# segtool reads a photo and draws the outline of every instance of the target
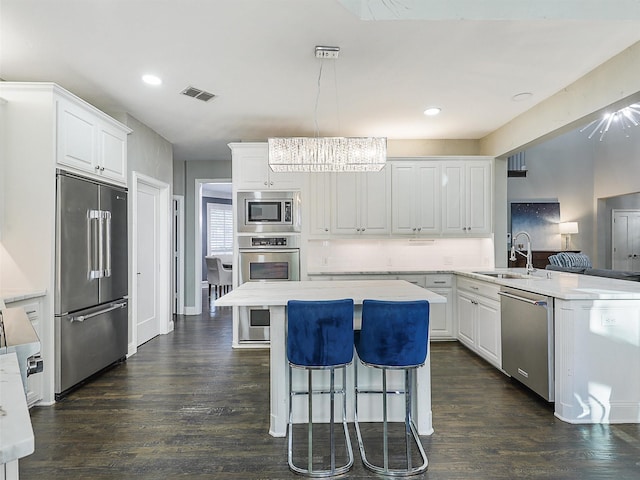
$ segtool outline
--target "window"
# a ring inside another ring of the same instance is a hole
[[[233,229],[232,206],[227,204],[209,203],[207,205],[207,255],[211,255],[225,253],[231,253],[233,248]]]

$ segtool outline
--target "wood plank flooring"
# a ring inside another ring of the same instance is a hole
[[[52,407],[32,408],[31,413],[36,442],[36,453],[19,461],[21,480],[94,479],[285,479],[300,478],[288,470],[286,439],[268,436],[268,354],[266,350],[232,350],[230,308],[215,309],[206,302],[203,316],[179,317],[173,333],[155,338],[141,347],[136,355],[92,381]],[[640,479],[640,425],[570,425],[555,419],[551,405],[536,397],[455,342],[431,344],[434,435],[422,437],[429,460],[429,470],[418,478],[435,480],[526,479],[601,479],[624,480]],[[380,478],[362,467],[353,425],[349,425],[356,463],[344,479]]]

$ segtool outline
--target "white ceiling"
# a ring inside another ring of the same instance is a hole
[[[478,139],[490,133],[640,40],[640,0],[519,0],[341,0],[0,0],[0,77],[8,81],[53,81],[109,113],[128,112],[174,144],[174,158],[181,160],[214,160],[230,158],[229,141],[265,141],[270,136],[314,135],[316,117],[320,135],[385,136],[391,139]],[[320,61],[314,57],[315,45],[340,46],[340,59]],[[217,94],[208,104],[179,94],[189,85]],[[155,73],[164,79],[160,87],[148,87],[139,80],[144,73]],[[442,108],[442,114],[434,118],[423,116],[423,109],[434,104]],[[511,97],[522,92],[534,93],[529,100],[514,102]],[[324,65],[316,116],[315,112],[320,66]]]

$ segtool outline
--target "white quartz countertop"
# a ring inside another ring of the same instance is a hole
[[[337,281],[305,281],[283,282],[249,282],[241,285],[215,301],[215,306],[285,306],[289,300],[330,300],[352,298],[355,304],[361,304],[364,299],[391,300],[399,301],[420,300],[427,300],[431,303],[446,303],[446,298],[403,280],[339,280]]]
[[[46,295],[46,290],[35,290],[13,289],[0,289],[0,300],[4,301],[6,304],[19,301],[28,299],[41,297]]]
[[[4,464],[29,455],[34,452],[34,436],[17,359],[16,353],[0,354],[0,464]]]
[[[455,271],[456,274],[518,289],[565,300],[640,300],[640,282],[606,278],[581,274],[577,274],[546,270],[538,270],[529,275],[522,269],[512,268],[514,269],[502,269],[486,270],[482,272],[513,273],[521,274],[526,278],[496,278],[474,272]]]

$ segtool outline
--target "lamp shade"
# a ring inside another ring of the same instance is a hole
[[[563,222],[559,224],[560,234],[578,234],[579,232],[578,223],[576,222]]]

